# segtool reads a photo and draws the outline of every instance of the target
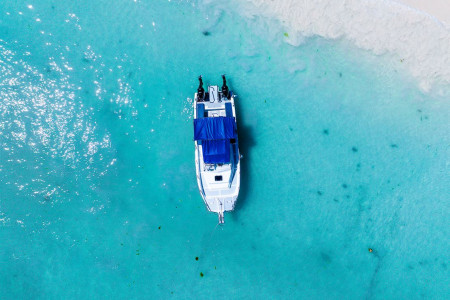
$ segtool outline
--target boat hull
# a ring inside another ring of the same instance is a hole
[[[239,194],[240,186],[240,156],[238,144],[238,138],[231,140],[230,147],[230,163],[218,164],[209,164],[204,161],[202,141],[195,141],[195,155],[196,175],[198,187],[202,198],[208,210],[219,215],[219,222],[223,224],[223,213],[229,211],[233,211]],[[234,95],[227,99],[208,101],[200,101],[195,93],[194,102],[194,118],[208,117],[210,118],[223,116],[236,118],[235,103],[235,97]]]

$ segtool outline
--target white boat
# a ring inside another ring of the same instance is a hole
[[[223,84],[221,90],[216,86],[209,86],[207,92],[203,89],[202,76],[199,77],[199,87],[194,97],[194,132],[196,173],[198,186],[202,197],[208,210],[217,213],[219,218],[219,223],[224,223],[224,212],[234,210],[235,205],[238,197],[240,186],[240,157],[238,145],[235,103],[235,95],[228,88],[226,84],[226,78],[222,74]]]

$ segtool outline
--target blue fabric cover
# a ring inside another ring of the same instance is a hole
[[[205,140],[202,145],[203,149],[203,156],[204,162],[209,164],[228,163],[230,162],[230,144],[229,140]]]
[[[237,130],[235,119],[232,117],[213,117],[211,118],[204,118],[194,119],[194,139],[201,142],[203,150],[203,158],[205,163],[215,164],[220,163],[230,163],[230,139],[234,139],[237,138]]]
[[[215,117],[211,118],[194,119],[194,140],[216,140],[236,138],[237,133],[236,132],[236,123],[233,117]]]

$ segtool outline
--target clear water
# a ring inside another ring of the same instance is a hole
[[[256,18],[243,20],[230,4],[209,4],[203,6],[194,1],[65,1],[12,1],[0,4],[0,299],[32,298],[132,298],[269,299],[292,298],[352,299],[445,298],[449,296],[448,255],[450,178],[449,171],[449,100],[432,94],[422,94],[398,58],[373,55],[336,40],[310,39],[297,48],[284,43],[284,32],[279,25]],[[219,83],[222,72],[228,74],[229,87],[238,94],[238,122],[242,154],[242,189],[236,211],[225,216],[226,224],[218,228],[216,215],[207,213],[196,186],[193,156],[191,98],[197,85],[196,77],[202,73],[207,84]]]

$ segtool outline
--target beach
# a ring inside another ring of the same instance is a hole
[[[434,13],[445,20],[448,16],[448,4],[439,0],[420,3],[416,1],[404,1],[404,3],[419,8],[414,9],[399,2],[386,0],[373,0],[365,1],[357,0],[335,1],[324,0],[318,1],[303,0],[299,1],[291,0],[274,1],[258,0],[237,1],[242,7],[240,11],[249,17],[247,11],[278,19],[288,32],[287,42],[296,45],[303,42],[305,37],[318,36],[329,39],[344,39],[360,48],[370,51],[378,55],[389,53],[406,65],[413,76],[417,78],[419,85],[423,91],[433,91],[439,93],[448,93],[447,89],[450,83],[450,69],[446,66],[450,65],[450,30],[448,24],[441,22],[420,10],[422,8],[429,12]]]
[[[393,0],[395,1],[411,7],[412,8],[425,12],[432,16],[436,18],[440,21],[446,23],[448,26],[450,23],[450,3],[445,0],[433,0],[429,1],[413,0]]]

